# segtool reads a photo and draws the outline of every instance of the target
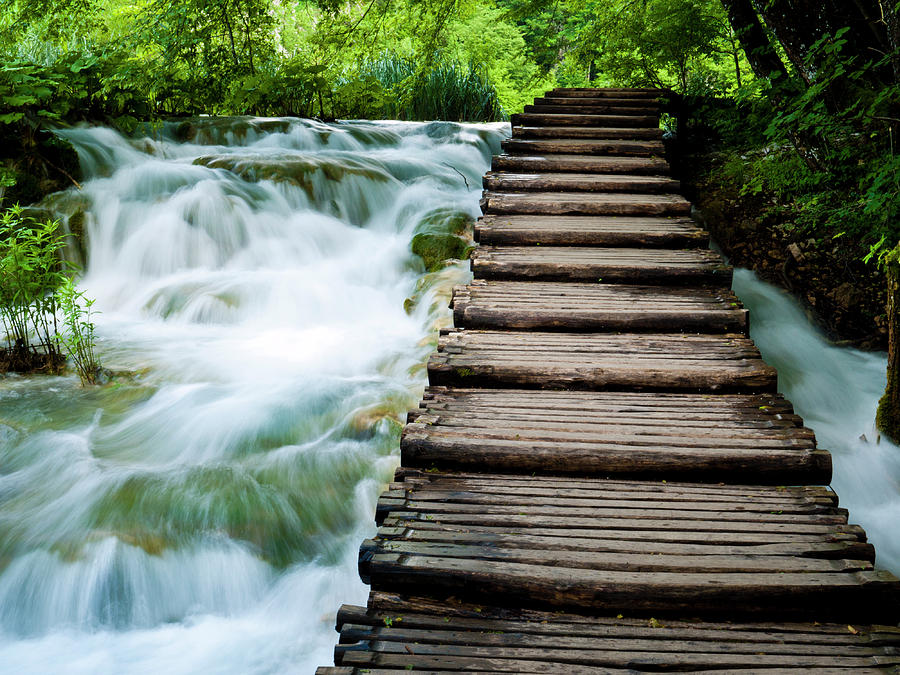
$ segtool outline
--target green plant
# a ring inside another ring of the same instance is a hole
[[[59,256],[65,237],[58,232],[59,222],[48,220],[41,222],[23,215],[21,207],[15,206],[0,214],[0,316],[7,335],[8,351],[13,359],[25,364],[33,362],[32,356],[42,352],[50,369],[54,371],[61,360],[54,337],[56,331],[56,291],[66,278]]]
[[[87,298],[84,292],[77,289],[71,277],[67,276],[57,291],[59,306],[63,314],[63,331],[56,334],[55,338],[58,344],[66,350],[76,369],[82,384],[96,384],[101,369],[94,352],[95,342],[95,328],[92,320],[94,299]]]

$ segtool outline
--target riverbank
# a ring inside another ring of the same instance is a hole
[[[733,264],[753,270],[763,279],[789,291],[797,298],[810,318],[837,344],[857,347],[866,350],[884,350],[887,346],[887,326],[885,312],[886,293],[883,273],[872,263],[862,262],[869,247],[833,232],[817,237],[792,225],[788,209],[772,209],[773,202],[764,195],[741,194],[741,174],[735,171],[736,156],[723,153],[690,155],[682,164],[682,181],[684,194],[696,205],[698,217]]]

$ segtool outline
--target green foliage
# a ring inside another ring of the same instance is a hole
[[[867,259],[877,259],[880,251],[900,239],[900,158],[894,154],[895,121],[891,113],[900,103],[900,87],[893,85],[873,87],[874,72],[882,66],[885,59],[867,60],[847,49],[844,28],[812,45],[807,58],[816,64],[816,78],[808,86],[780,92],[774,105],[753,104],[756,114],[742,117],[754,128],[741,135],[739,130],[727,138],[741,151],[765,145],[765,151],[732,163],[739,168],[743,196],[760,200],[764,216],[771,216],[804,234],[819,239],[846,238],[873,249]]]
[[[491,85],[485,73],[474,64],[465,66],[458,62],[437,60],[430,70],[422,72],[412,60],[391,55],[387,55],[369,64],[365,72],[385,90],[391,92],[392,96],[387,97],[388,104],[381,109],[382,117],[416,120],[491,121],[503,119],[504,115],[496,89]]]
[[[0,215],[0,314],[7,338],[8,350],[21,352],[33,348],[42,350],[53,361],[57,355],[56,344],[53,338],[56,331],[56,290],[66,277],[60,266],[59,253],[64,245],[64,237],[58,233],[59,224],[55,221],[40,222],[22,216],[20,207],[13,207]]]
[[[65,349],[73,363],[83,385],[96,384],[100,371],[100,366],[94,352],[95,342],[95,330],[92,320],[94,300],[86,297],[84,292],[77,289],[71,276],[66,276],[56,291],[58,302],[63,315],[63,330],[55,335],[55,339],[60,346]]]
[[[20,207],[15,206],[0,214],[0,320],[6,336],[5,365],[14,370],[44,369],[54,372],[61,369],[65,361],[60,346],[67,350],[83,383],[94,383],[100,368],[94,354],[94,327],[91,321],[92,302],[75,288],[72,269],[63,264],[60,257],[66,238],[59,231],[59,222],[50,220],[40,221],[24,215]],[[64,330],[60,332],[57,315],[62,310]]]

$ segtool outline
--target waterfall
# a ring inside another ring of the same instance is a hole
[[[47,201],[83,239],[69,253],[85,263],[81,287],[97,300],[98,354],[113,376],[104,386],[82,389],[76,377],[6,376],[0,382],[0,671],[23,673],[307,673],[332,660],[333,614],[341,602],[365,602],[365,590],[356,573],[357,544],[374,530],[374,501],[398,462],[398,436],[404,413],[420,399],[436,328],[449,322],[447,289],[469,278],[463,263],[428,273],[409,247],[415,234],[453,235],[478,212],[481,178],[509,125],[373,122],[327,124],[291,119],[235,118],[169,123],[130,138],[106,128],[78,128],[59,132],[77,148],[86,179],[82,190],[56,194]]]

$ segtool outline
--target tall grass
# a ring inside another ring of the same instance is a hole
[[[428,70],[422,71],[413,60],[394,55],[386,54],[364,67],[364,75],[373,77],[387,90],[395,95],[389,98],[382,111],[384,117],[411,120],[498,121],[506,118],[496,90],[482,69],[473,64],[465,65],[457,61],[440,61]]]

